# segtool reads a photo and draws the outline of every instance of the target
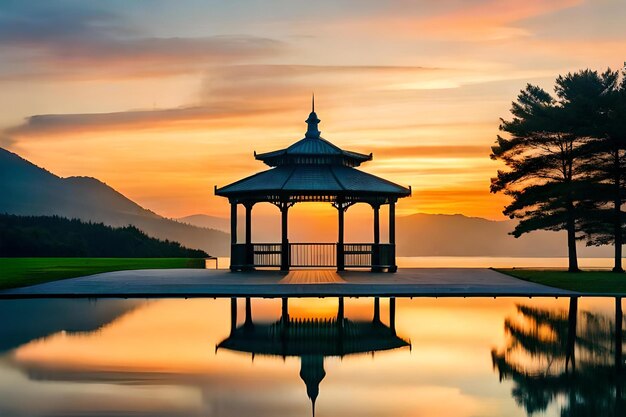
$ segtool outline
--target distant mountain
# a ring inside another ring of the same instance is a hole
[[[15,154],[0,148],[0,213],[24,215],[55,215],[102,223],[117,227],[131,224],[153,237],[177,241],[187,247],[201,249],[212,255],[228,256],[229,252],[229,219],[199,214],[182,218],[177,221],[164,218],[138,205],[102,182],[90,177],[76,177],[62,178],[34,165]],[[399,256],[507,256],[530,257],[559,257],[566,256],[565,236],[560,232],[535,232],[516,239],[508,234],[514,227],[515,221],[494,221],[460,215],[417,214],[397,218],[397,248]],[[253,234],[255,241],[267,242],[278,241],[280,234],[280,218],[276,216],[254,217]],[[367,241],[371,230],[364,230],[362,222],[347,222],[346,241]],[[293,241],[316,241],[321,231],[305,227],[292,227],[289,232]],[[611,247],[587,248],[579,243],[579,257],[611,257]],[[240,240],[243,232],[243,219],[239,219]],[[335,232],[325,234],[335,239]],[[383,240],[386,235],[384,228],[381,233]]]
[[[153,237],[177,241],[190,248],[201,249],[212,255],[227,255],[229,250],[229,238],[227,234],[217,230],[196,227],[164,218],[140,206],[112,188],[97,179],[89,177],[75,177],[61,178],[0,147],[0,213],[23,215],[57,215],[69,218],[76,218],[86,221],[100,222],[112,226],[120,226],[133,225]]]
[[[195,214],[197,215],[192,215],[175,219],[173,219],[181,223],[192,225],[198,227],[208,228],[222,231],[230,234],[230,220],[225,218],[220,217],[201,214]]]
[[[10,321],[5,319],[0,327],[0,354],[19,347],[32,341],[63,331],[76,334],[96,331],[109,323],[126,314],[149,303],[148,301],[138,300],[104,299],[95,302],[90,299],[23,299],[0,303],[0,317],[11,317]]]
[[[516,223],[512,220],[496,221],[456,214],[452,215],[417,214],[397,218],[397,250],[399,256],[500,256],[523,257],[560,257],[567,256],[566,235],[561,232],[538,231],[516,238],[508,234],[514,229]],[[611,256],[611,249],[607,247],[597,248],[598,247],[586,248],[582,242],[579,246],[579,257],[596,257]]]
[[[563,257],[567,255],[566,236],[561,232],[538,231],[516,238],[508,234],[514,229],[515,220],[496,221],[474,217],[469,217],[459,214],[452,215],[436,214],[415,214],[397,218],[397,256],[491,256],[514,257]],[[253,224],[254,240],[266,242],[278,241],[280,222],[277,214],[271,218],[267,217]],[[230,221],[226,218],[196,214],[178,220],[197,226],[210,226],[228,233]],[[371,241],[371,237],[365,237],[370,231],[363,232],[363,222],[356,222],[346,227],[346,241]],[[611,247],[586,247],[579,242],[579,257],[611,257]],[[292,241],[315,241],[317,231],[311,231],[309,235],[304,234],[303,229],[295,232],[291,229]],[[385,228],[381,226],[381,239],[386,239],[387,234]],[[239,219],[240,239],[243,227],[243,219]],[[292,236],[297,233],[296,239]]]

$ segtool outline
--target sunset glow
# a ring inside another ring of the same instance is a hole
[[[247,354],[214,347],[229,334],[228,319],[229,300],[155,300],[144,303],[94,332],[80,333],[59,332],[23,345],[2,358],[8,366],[0,369],[4,378],[11,377],[14,385],[0,383],[6,394],[21,388],[40,399],[26,408],[81,412],[95,409],[112,412],[121,408],[145,412],[161,409],[175,415],[206,415],[206,411],[221,405],[223,415],[236,415],[243,394],[247,399],[242,407],[264,407],[270,410],[295,410],[286,415],[301,415],[307,411],[304,385],[298,375],[299,358],[260,355],[253,359]],[[528,322],[517,310],[519,304],[567,315],[568,299],[421,299],[398,299],[397,331],[399,336],[411,342],[411,348],[398,349],[367,354],[325,358],[326,376],[320,387],[320,410],[345,413],[349,415],[394,416],[433,415],[451,416],[490,415],[525,415],[508,398],[511,386],[498,380],[492,368],[489,349],[505,347],[510,337],[502,324],[509,319],[524,325]],[[290,313],[296,318],[331,318],[337,313],[337,299],[290,299]],[[255,323],[276,321],[280,315],[280,300],[254,299],[252,311]],[[351,320],[371,320],[373,299],[346,299],[346,315]],[[584,298],[581,302],[582,310],[611,315],[611,305],[602,299]],[[46,382],[9,375],[15,369],[26,375],[41,375]],[[387,323],[388,300],[381,301],[381,317]],[[525,366],[536,365],[536,358],[516,358]],[[243,300],[239,301],[239,325],[243,320]],[[486,386],[491,391],[477,390],[476,386]],[[150,393],[156,396],[148,401]]]
[[[4,1],[0,7],[0,145],[61,176],[94,176],[145,207],[169,218],[201,213],[227,217],[228,201],[213,195],[213,185],[222,186],[266,168],[253,158],[253,151],[262,152],[283,148],[303,137],[311,92],[315,92],[322,136],[345,149],[374,154],[374,159],[361,169],[413,188],[413,196],[398,203],[398,214],[427,213],[455,213],[499,219],[506,197],[489,195],[489,179],[502,166],[488,158],[498,130],[499,117],[507,117],[511,102],[528,81],[550,89],[557,75],[584,68],[621,68],[626,51],[626,11],[621,0],[496,0],[391,2],[353,1],[320,4],[277,0],[272,2],[239,2],[191,1],[183,8],[166,1],[104,2],[79,1],[37,2]],[[319,212],[321,224],[336,222],[333,214],[313,205],[301,212]],[[269,206],[260,215],[278,213]]]

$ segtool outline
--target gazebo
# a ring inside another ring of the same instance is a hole
[[[311,401],[313,416],[315,416],[315,403],[319,393],[319,385],[325,376],[324,361],[326,357],[343,357],[351,355],[365,354],[402,348],[411,347],[411,342],[397,336],[395,327],[396,301],[394,297],[389,298],[389,326],[381,321],[379,297],[374,299],[374,311],[372,320],[351,320],[345,317],[344,298],[339,296],[337,314],[331,319],[301,318],[297,319],[290,317],[287,298],[282,298],[281,318],[273,322],[255,322],[252,317],[252,307],[251,300],[248,296],[245,300],[245,322],[238,326],[237,314],[238,310],[236,298],[231,298],[231,323],[229,336],[216,346],[216,353],[222,349],[252,354],[253,361],[255,356],[299,357],[301,362],[300,377],[305,383],[308,397]]]
[[[231,206],[231,270],[250,270],[256,267],[278,267],[285,272],[291,267],[335,267],[342,272],[346,267],[369,268],[374,271],[396,272],[395,249],[395,205],[398,199],[411,195],[411,189],[356,169],[362,163],[372,160],[372,154],[363,154],[341,149],[320,136],[319,123],[313,100],[312,110],[308,117],[305,137],[287,148],[260,154],[254,153],[255,159],[262,161],[271,168],[220,188],[215,187],[215,194],[228,198]],[[338,211],[338,234],[337,243],[290,243],[288,237],[288,209],[298,202],[330,202]],[[268,202],[277,206],[281,211],[282,238],[280,243],[252,243],[252,207],[259,202]],[[357,203],[370,204],[374,212],[374,238],[372,243],[344,243],[344,214],[349,207]],[[389,205],[389,243],[380,243],[380,209],[382,205]],[[237,210],[239,203],[245,207],[245,243],[237,243]]]

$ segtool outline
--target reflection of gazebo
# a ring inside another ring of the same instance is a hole
[[[389,307],[389,327],[380,321],[380,307],[379,298],[375,299],[373,320],[369,321],[355,321],[344,318],[344,298],[340,298],[336,317],[331,319],[294,319],[289,316],[287,298],[282,299],[282,315],[278,321],[267,323],[255,323],[252,319],[250,298],[246,298],[246,316],[243,324],[237,328],[237,302],[233,297],[231,307],[231,331],[229,337],[218,344],[217,349],[221,348],[258,355],[285,357],[293,356],[301,358],[300,376],[307,386],[307,394],[311,400],[314,414],[315,414],[315,402],[319,392],[319,385],[325,376],[324,358],[329,356],[342,357],[349,355],[394,349],[409,346],[408,342],[397,336],[395,330],[395,299],[391,297]]]
[[[336,266],[340,271],[347,267],[371,267],[373,271],[385,268],[392,272],[397,269],[395,259],[395,204],[398,198],[409,196],[412,190],[355,169],[362,163],[372,159],[372,154],[367,155],[341,149],[321,137],[318,128],[319,120],[313,108],[306,122],[308,127],[304,138],[284,149],[261,154],[255,154],[255,158],[262,161],[272,168],[215,190],[216,195],[227,197],[231,205],[231,270],[251,269],[257,266],[270,267],[279,267],[283,270],[288,270],[290,266],[313,267]],[[288,209],[298,202],[330,202],[338,211],[338,243],[288,243]],[[281,243],[251,243],[251,215],[253,206],[260,202],[270,202],[281,210],[282,230]],[[374,243],[344,244],[344,212],[354,203],[366,203],[372,206],[374,213]],[[389,205],[389,244],[380,244],[379,210],[382,205]],[[237,244],[237,208],[240,203],[246,208],[246,238],[244,244]]]

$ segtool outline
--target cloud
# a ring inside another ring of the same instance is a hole
[[[11,136],[0,133],[0,147],[4,148],[8,148],[15,144],[16,140],[12,137]]]
[[[31,137],[102,131],[110,131],[134,129],[150,129],[161,128],[173,125],[180,127],[181,123],[198,121],[217,120],[239,117],[251,114],[260,114],[274,109],[251,108],[240,103],[223,103],[222,105],[200,106],[185,107],[155,110],[135,110],[105,113],[63,114],[48,114],[31,116],[25,119],[24,123],[4,130],[3,135],[14,138]]]
[[[174,75],[202,70],[208,64],[224,64],[283,54],[288,46],[283,42],[265,37],[246,35],[222,35],[198,37],[154,37],[139,32],[120,16],[112,12],[88,8],[74,4],[70,7],[52,7],[47,3],[10,2],[8,7],[0,13],[0,50],[9,57],[0,66],[0,79],[56,78],[89,79]]]
[[[242,125],[242,118],[252,118],[269,114],[285,114],[295,110],[301,111],[311,92],[310,85],[315,85],[315,91],[331,103],[334,97],[364,90],[361,83],[365,80],[371,80],[370,88],[378,88],[400,76],[426,74],[441,70],[419,67],[367,66],[310,66],[288,65],[226,65],[212,68],[207,74],[207,78],[196,104],[175,108],[148,110],[144,109],[102,113],[64,114],[44,114],[27,117],[22,124],[5,129],[1,134],[13,138],[40,137],[78,133],[126,130],[174,128],[179,130],[183,123],[188,129],[193,123],[203,126],[234,123]],[[255,126],[271,126],[272,120],[255,120]]]
[[[28,46],[39,47],[60,42],[69,42],[112,38],[122,35],[130,35],[134,33],[120,15],[110,11],[86,7],[86,2],[82,4],[63,2],[42,2],[10,1],[3,3],[3,7],[0,11],[0,44],[7,46],[21,47]]]
[[[526,0],[522,2],[515,0],[488,0],[456,9],[454,12],[426,19],[419,24],[419,28],[433,34],[446,37],[464,36],[469,40],[495,40],[531,35],[517,23],[527,19],[548,14],[581,4],[583,0]]]
[[[479,157],[488,157],[490,150],[488,146],[456,145],[428,146],[417,145],[413,146],[378,147],[372,149],[375,157],[390,158],[456,158]]]
[[[330,25],[340,25],[351,31],[373,31],[385,37],[422,39],[427,38],[468,42],[496,41],[514,38],[527,37],[533,35],[521,24],[527,20],[546,15],[582,4],[585,0],[526,0],[522,2],[515,0],[479,0],[475,1],[449,2],[437,2],[437,5],[431,4],[405,3],[413,6],[390,8],[388,13],[383,12],[375,15],[360,14],[355,17],[341,17],[336,21],[332,21]]]

